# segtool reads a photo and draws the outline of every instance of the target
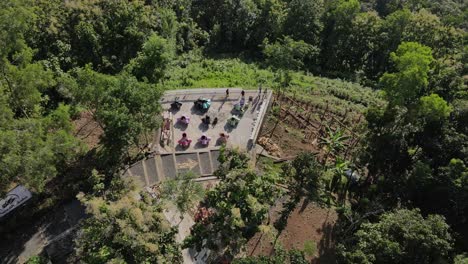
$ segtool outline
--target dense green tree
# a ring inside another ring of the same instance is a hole
[[[263,1],[257,1],[260,11],[260,13],[256,21],[253,31],[251,40],[249,42],[249,47],[255,50],[258,49],[262,42],[266,39],[276,40],[276,39],[285,34],[286,34],[283,27],[285,19],[287,14],[287,10],[285,7],[286,3],[281,0],[267,0]]]
[[[95,72],[88,66],[87,67],[78,69],[72,74],[76,76],[76,84],[72,84],[70,88],[76,101],[87,108],[104,130],[104,134],[102,138],[102,142],[105,148],[103,153],[105,157],[111,164],[122,160],[131,143],[140,148],[141,137],[158,127],[160,123],[160,119],[159,115],[160,110],[159,99],[161,95],[160,89],[154,85],[137,81],[136,78],[126,74],[115,76],[106,75]]]
[[[193,49],[206,42],[207,35],[200,28],[192,16],[192,7],[193,1],[189,0],[177,0],[169,1],[165,0],[163,1],[153,1],[157,6],[162,8],[168,11],[173,11],[175,18],[177,21],[177,28],[173,28],[174,32],[175,30],[177,49],[179,51],[187,51]]]
[[[284,12],[284,3],[279,0],[268,0],[264,1],[252,0],[235,0],[233,1],[221,0],[215,1],[195,1],[193,4],[193,10],[194,16],[201,28],[208,32],[210,36],[209,45],[214,48],[224,51],[237,51],[248,48],[257,51],[264,38],[275,40],[280,35],[285,15]]]
[[[418,42],[431,48],[432,48],[436,57],[440,57],[445,55],[454,53],[462,48],[463,38],[462,31],[450,26],[446,26],[441,23],[440,18],[424,9],[412,14],[407,27],[403,34],[403,41],[409,41]]]
[[[305,193],[313,197],[313,198],[317,198],[320,192],[321,188],[321,176],[322,172],[321,167],[313,153],[305,152],[298,155],[291,163],[286,165],[283,169],[285,175],[290,181],[290,188],[297,197],[301,196]]]
[[[363,223],[350,242],[347,246],[343,245],[339,246],[342,256],[343,263],[432,263],[451,260],[453,252],[453,239],[444,218],[439,215],[430,215],[425,219],[418,210],[414,210],[400,209],[393,212],[388,212],[382,215],[377,223]]]
[[[453,109],[447,103],[447,102],[436,94],[432,94],[428,96],[424,96],[420,98],[419,112],[421,116],[429,121],[439,121],[448,118]]]
[[[451,101],[457,98],[460,98],[464,96],[463,94],[466,90],[465,85],[462,78],[463,74],[463,65],[461,61],[457,59],[455,54],[455,56],[448,56],[437,59],[434,63],[434,68],[429,77],[429,90],[435,92],[445,99]]]
[[[239,50],[247,45],[247,44],[253,36],[252,31],[260,11],[255,1],[251,0],[238,0],[232,1],[219,0],[215,1],[197,1],[193,3],[195,16],[203,29],[209,32],[210,36],[209,42],[213,47],[226,50]]]
[[[43,118],[25,118],[13,120],[11,115],[6,117],[11,120],[9,122],[0,124],[0,172],[1,176],[0,187],[0,193],[7,191],[11,184],[24,184],[32,190],[37,192],[41,192],[46,183],[64,171],[77,157],[83,150],[78,141],[71,134],[71,129],[70,118],[67,106],[61,106],[48,116]]]
[[[156,203],[145,193],[138,194],[132,184],[125,183],[125,194],[113,200],[107,197],[96,197],[80,196],[81,201],[86,207],[86,211],[89,216],[83,223],[76,242],[76,256],[79,261],[89,263],[183,263],[179,248],[175,240],[176,230],[171,227],[164,217],[161,205]]]
[[[47,99],[43,96],[47,89],[49,89],[56,84],[51,71],[45,70],[42,64],[38,63],[30,63],[31,50],[25,49],[16,59],[19,61],[17,66],[7,62],[1,66],[0,85],[4,87],[9,99],[9,105],[17,117],[28,117],[40,114],[42,105]]]
[[[455,128],[459,131],[465,134],[468,134],[468,129],[465,125],[468,121],[468,100],[458,99],[460,100],[453,100],[452,104],[454,108],[453,117],[453,121],[452,121]]]
[[[6,124],[10,123],[13,119],[13,113],[10,108],[8,102],[8,98],[3,90],[4,89],[1,85],[0,87],[0,124]],[[2,127],[5,125],[0,125]]]
[[[390,102],[386,109],[369,109],[367,116],[369,133],[366,142],[367,150],[364,154],[373,183],[368,194],[373,199],[385,197],[385,205],[394,206],[398,203],[408,204],[419,207],[424,214],[433,213],[442,214],[457,232],[466,233],[462,227],[466,222],[468,213],[465,205],[460,201],[467,198],[463,193],[464,185],[459,183],[464,181],[466,157],[467,137],[465,129],[459,126],[459,118],[463,118],[463,106],[457,104],[455,107],[448,101],[429,90],[428,79],[429,70],[433,61],[430,49],[416,43],[403,43],[392,56],[397,72],[384,74],[380,83],[387,93],[387,97]],[[447,99],[454,98],[445,94]]]
[[[1,57],[0,65],[3,64],[3,59],[13,54],[22,50],[26,47],[25,36],[35,19],[32,6],[28,5],[28,1],[24,0],[7,0],[0,3],[0,59]]]
[[[127,70],[140,80],[142,81],[145,80],[155,83],[165,76],[164,75],[166,69],[172,57],[173,49],[168,41],[156,35],[152,35],[143,45],[142,50],[130,63]]]
[[[33,0],[38,7],[34,12],[38,18],[35,30],[30,34],[28,41],[31,46],[38,49],[38,58],[48,60],[57,67],[67,70],[76,66],[83,66],[90,63],[99,71],[109,73],[118,73],[133,58],[135,57],[148,37],[157,32],[166,39],[175,38],[178,26],[177,18],[172,10],[163,8],[153,4],[148,4],[144,1],[124,1],[116,0],[82,1],[84,0],[70,2]]]
[[[468,263],[468,257],[466,253],[465,254],[461,254],[456,256],[454,260],[454,263],[457,264],[464,264]]]
[[[174,179],[167,180],[162,183],[161,190],[162,197],[167,201],[174,204],[181,214],[181,217],[191,209],[193,209],[200,201],[204,195],[204,190],[202,185],[194,180],[196,179],[196,175],[191,172],[186,172],[188,173],[180,174]]]
[[[29,258],[26,263],[27,264],[47,264],[49,260],[47,258],[39,256],[34,256],[30,258]]]
[[[454,0],[443,0],[439,1],[427,1],[427,7],[433,14],[437,15],[441,19],[443,23],[455,26],[462,29],[466,30],[468,27],[467,17],[468,13],[466,8],[468,4],[462,1],[462,2]]]
[[[404,33],[406,30],[410,21],[412,14],[408,9],[402,9],[390,14],[386,17],[382,21],[381,31],[378,37],[378,43],[376,55],[374,58],[376,62],[373,68],[374,68],[375,76],[379,76],[385,72],[390,70],[391,66],[390,53],[396,50],[403,40]]]
[[[202,246],[212,249],[216,249],[218,253],[228,256],[232,258],[239,253],[239,251],[249,238],[257,232],[265,219],[270,206],[274,204],[280,193],[280,189],[276,185],[279,179],[279,175],[272,173],[266,173],[259,175],[252,170],[246,167],[244,155],[236,152],[228,152],[225,156],[221,169],[217,173],[222,180],[216,187],[208,191],[206,199],[202,203],[206,209],[210,212],[206,218],[198,219],[192,229],[191,235],[186,239],[185,243],[187,247],[194,247],[198,250],[201,250]]]
[[[365,13],[359,13],[352,21],[352,28],[349,36],[348,43],[349,47],[345,54],[347,60],[349,64],[349,70],[353,71],[357,75],[356,78],[361,78],[360,74],[364,74],[364,77],[371,79],[375,79],[378,74],[376,70],[378,62],[378,56],[382,55],[378,52],[378,48],[381,44],[379,37],[379,32],[380,34],[383,21],[375,12],[367,12]]]
[[[4,193],[16,184],[23,184],[33,191],[39,193],[43,191],[45,185],[52,179],[64,173],[84,150],[76,138],[72,137],[72,127],[69,108],[65,105],[54,102],[54,107],[46,107],[51,99],[48,95],[49,91],[54,88],[57,82],[53,72],[47,69],[42,62],[33,61],[35,51],[27,46],[27,38],[35,28],[34,26],[37,16],[33,13],[34,9],[30,1],[7,0],[0,3],[0,58],[0,155],[1,173],[0,193]]]
[[[114,73],[120,70],[129,60],[135,56],[148,36],[154,31],[164,28],[165,18],[154,9],[146,7],[143,1],[119,1],[114,0],[110,1],[81,2],[76,6],[71,6],[72,10],[71,18],[74,23],[70,26],[74,27],[72,32],[70,32],[71,37],[70,42],[73,50],[76,51],[76,59],[80,65],[91,62],[97,68],[105,71]],[[162,24],[155,24],[159,17]],[[79,5],[84,3],[84,7]]]
[[[320,47],[321,39],[321,33],[323,29],[322,17],[324,13],[324,4],[323,0],[293,0],[288,2],[287,7],[287,16],[284,25],[284,33],[291,36],[294,40],[302,40],[316,47]]]
[[[347,59],[352,43],[349,42],[348,38],[352,33],[352,22],[360,10],[360,6],[358,0],[339,0],[341,1],[332,2],[329,6],[325,18],[324,38],[321,59],[325,69],[335,75],[343,75],[339,72],[350,73],[350,63]]]
[[[318,48],[311,45],[302,41],[295,41],[289,37],[285,37],[278,42],[272,43],[271,44],[266,40],[263,44],[264,48],[263,53],[265,57],[267,65],[269,65],[276,69],[303,69],[306,61],[310,62],[314,60],[319,53]]]
[[[391,53],[391,58],[395,65],[397,72],[395,73],[385,73],[380,80],[380,84],[385,91],[389,102],[394,105],[408,105],[415,102],[413,101],[423,94],[428,84],[428,75],[433,59],[431,49],[418,43],[410,42],[405,42],[400,45],[395,53]]]
[[[380,15],[385,16],[389,15],[402,9],[407,9],[413,11],[417,11],[427,5],[428,0],[377,0],[376,3],[375,9],[379,12]]]

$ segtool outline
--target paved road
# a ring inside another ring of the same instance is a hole
[[[71,235],[79,221],[85,217],[84,209],[78,200],[75,199],[70,202],[65,204],[43,216],[37,219],[32,223],[28,223],[21,226],[9,237],[0,239],[0,263],[4,264],[25,263],[31,257],[40,254],[43,249],[48,248],[55,263],[66,263],[62,255],[68,253],[71,248],[60,247],[59,251],[53,250],[54,242],[63,245],[67,244],[67,247],[72,246],[71,243],[64,243],[61,239],[71,242],[72,238],[67,236]]]

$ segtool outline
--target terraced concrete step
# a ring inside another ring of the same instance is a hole
[[[144,166],[146,169],[146,173],[149,185],[153,185],[161,181],[157,168],[156,161],[154,157],[151,158],[146,160],[144,160]]]
[[[165,154],[167,155],[162,155],[160,156],[161,158],[162,171],[164,175],[165,178],[168,179],[175,178],[178,172],[176,165],[176,162],[174,154]]]
[[[201,171],[201,175],[212,175],[213,173],[213,168],[212,168],[210,152],[209,151],[207,152],[200,152],[198,156],[199,156],[199,163]]]
[[[125,172],[124,176],[130,177],[134,177],[146,186],[150,186],[158,183],[166,179],[174,179],[178,173],[192,172],[197,176],[201,178],[206,178],[212,176],[214,172],[219,166],[218,158],[220,154],[219,149],[198,152],[155,155],[155,156],[138,162],[133,165]]]

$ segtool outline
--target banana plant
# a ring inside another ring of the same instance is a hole
[[[327,173],[326,174],[330,176],[327,180],[327,188],[326,192],[328,199],[329,204],[331,201],[341,203],[343,202],[347,192],[347,187],[348,179],[346,173],[349,170],[350,162],[344,159],[340,156],[337,156],[334,162],[334,164],[330,164],[327,169]]]
[[[319,144],[326,152],[325,158],[325,162],[327,161],[330,154],[334,157],[336,158],[340,152],[341,151],[348,146],[346,142],[350,137],[344,134],[344,130],[340,128],[334,130],[328,126],[326,128],[326,132],[325,136],[321,137],[320,138]]]
[[[333,175],[334,175],[331,183],[330,186],[331,191],[334,191],[346,185],[347,181],[347,178],[345,173],[349,168],[349,161],[347,161],[341,158],[342,157],[337,157],[335,161],[334,167],[330,169],[333,171]]]

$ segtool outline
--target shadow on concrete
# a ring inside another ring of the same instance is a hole
[[[215,146],[221,146],[226,143],[222,141],[221,138],[217,138],[219,139],[216,139]]]
[[[192,141],[192,142],[189,146],[185,147],[181,146],[182,145],[177,144],[175,148],[176,151],[185,151],[191,146],[195,143]]]
[[[84,209],[76,198],[76,194],[80,191],[87,191],[90,187],[84,176],[92,172],[90,168],[98,168],[98,163],[96,157],[96,150],[92,149],[74,163],[70,165],[65,173],[49,181],[46,185],[43,193],[34,195],[31,203],[17,211],[8,219],[4,219],[0,224],[0,263],[24,263],[29,257],[40,254],[46,243],[56,239],[57,235],[61,235],[60,243],[64,244],[73,244],[73,234],[64,236],[63,233],[68,231],[78,224],[85,216]],[[73,248],[62,249],[62,254],[68,254]],[[53,263],[66,263],[64,256],[61,261],[53,261]],[[55,199],[50,199],[52,194]]]
[[[201,122],[198,127],[198,128],[200,131],[205,132],[209,129],[209,125],[205,123]]]
[[[233,131],[237,126],[234,127],[229,124],[226,122],[226,124],[224,126],[224,130],[229,133]]]
[[[257,109],[257,108],[259,109],[261,104],[259,103],[260,101],[258,96],[257,95],[253,101],[252,105],[250,107],[250,113],[253,114]]]
[[[223,100],[221,105],[219,106],[218,111],[219,113],[220,111],[226,102],[226,100]]]
[[[180,113],[180,109],[170,107],[168,111],[174,115],[178,113],[179,111]]]
[[[204,110],[198,109],[194,104],[191,108],[191,110],[190,110],[192,115],[203,115],[207,113],[209,109]]]
[[[177,122],[174,124],[174,128],[178,129],[182,131],[184,131],[188,128],[188,124],[185,124],[181,122]]]
[[[41,215],[41,211],[37,213],[41,216],[36,216],[34,220],[24,222],[23,219],[18,221],[22,224],[12,232],[0,233],[1,238],[0,245],[0,262],[6,264],[23,263],[31,257],[39,254],[44,255],[46,250],[53,263],[66,263],[66,257],[73,249],[73,239],[75,234],[71,232],[81,219],[85,218],[85,211],[78,200],[74,199],[66,203],[58,206],[53,209],[49,208],[47,213]],[[57,252],[54,248],[57,243],[63,245],[61,252]]]
[[[195,145],[194,144],[194,149],[204,149],[208,147],[209,147],[209,146],[212,142],[211,140],[208,145],[204,145],[200,143],[202,142],[197,141]]]
[[[217,117],[215,117],[212,122],[211,125],[212,128],[216,128],[215,127],[218,123],[219,121]]]

